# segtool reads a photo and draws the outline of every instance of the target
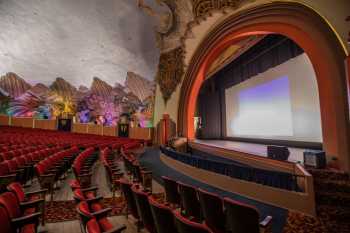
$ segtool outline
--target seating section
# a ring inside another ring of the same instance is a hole
[[[133,150],[142,147],[142,144],[138,142],[133,142],[135,143],[129,143],[125,145],[122,146],[121,150],[121,154],[124,164],[126,172],[132,180],[133,182],[142,184],[143,187],[152,191],[152,171],[148,170],[144,167],[141,166],[137,158],[133,152]]]
[[[42,189],[48,189],[51,195],[51,200],[53,200],[54,188],[58,186],[59,180],[64,178],[65,174],[69,169],[74,158],[79,150],[76,146],[63,151],[59,151],[41,161],[35,165],[35,169],[38,181]]]
[[[106,178],[110,189],[113,193],[113,198],[115,195],[115,193],[119,186],[118,180],[125,174],[120,170],[118,162],[119,158],[117,155],[117,153],[106,147],[107,148],[102,149],[100,153],[100,159],[106,171]],[[119,148],[115,147],[115,149],[120,149],[120,146]]]
[[[143,149],[144,145],[143,141],[122,138],[64,133],[53,131],[0,127],[0,192],[0,223],[4,232],[19,232],[32,233],[37,232],[41,217],[41,225],[45,224],[45,196],[50,193],[52,201],[55,188],[67,177],[67,173],[71,168],[76,178],[69,182],[80,218],[81,229],[83,233],[113,232],[118,233],[123,232],[127,227],[123,225],[114,226],[108,218],[111,208],[104,208],[103,199],[97,187],[91,186],[93,173],[96,162],[100,161],[106,171],[106,178],[114,197],[118,190],[126,202],[126,218],[131,214],[139,232],[143,227],[150,233],[220,233],[228,232],[243,233],[252,233],[269,232],[272,218],[268,216],[260,223],[261,217],[258,211],[253,207],[206,191],[172,179],[168,177],[163,177],[165,192],[165,200],[152,193],[152,172],[148,170],[139,163],[138,154]],[[198,167],[204,166],[217,172],[210,162],[202,160],[198,157],[171,151],[167,149],[161,148],[169,156]],[[31,193],[25,192],[24,187],[32,182],[36,176],[42,189]],[[224,165],[224,171],[229,170],[229,165]]]
[[[79,182],[82,187],[88,187],[91,185],[92,167],[98,158],[98,155],[93,147],[88,147],[88,148],[81,152],[74,161],[72,168],[73,171],[76,178]]]

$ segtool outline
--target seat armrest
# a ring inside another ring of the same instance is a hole
[[[11,178],[16,178],[16,174],[8,174],[10,175],[6,175],[0,176],[0,180],[2,177],[3,179],[6,178],[6,179]]]
[[[46,174],[40,175],[40,177],[53,177],[56,175],[52,173],[50,173]]]
[[[98,197],[87,199],[86,198],[86,202],[89,203],[99,201],[103,199],[103,197],[101,196],[96,196]]]
[[[80,174],[77,176],[81,177],[85,177],[92,176],[92,172],[88,173]]]
[[[116,227],[113,227],[113,228],[109,230],[104,232],[105,233],[120,233],[126,229],[126,227],[124,224]]]
[[[98,187],[96,186],[92,186],[87,188],[82,188],[81,190],[82,192],[93,191],[97,191],[98,189]]]
[[[49,191],[47,190],[49,189],[40,189],[42,190],[38,190],[30,192],[26,192],[25,195],[28,196],[39,194],[44,194]]]
[[[152,174],[152,171],[146,170],[142,170],[141,173],[144,174]]]
[[[44,199],[38,199],[36,200],[24,202],[21,202],[19,203],[21,208],[27,208],[31,207],[36,206],[39,204],[44,202]]]
[[[38,212],[28,215],[17,218],[15,218],[11,219],[11,223],[17,227],[15,228],[19,228],[24,225],[31,224],[37,224],[39,221],[39,217],[41,216],[41,212]]]
[[[106,208],[92,213],[91,214],[97,218],[99,218],[107,216],[108,213],[112,211],[112,208]]]

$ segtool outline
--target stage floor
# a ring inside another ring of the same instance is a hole
[[[251,154],[264,157],[267,157],[267,145],[258,144],[242,142],[233,141],[217,140],[204,140],[196,139],[192,142],[200,144],[219,148]],[[290,151],[290,155],[288,159],[289,162],[297,163],[299,160],[302,164],[303,162],[303,152],[307,149],[288,147],[289,151]]]

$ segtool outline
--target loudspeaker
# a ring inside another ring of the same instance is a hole
[[[304,165],[314,167],[319,169],[320,168],[325,168],[326,166],[326,155],[324,151],[312,150],[307,150],[303,152],[304,161]]]
[[[288,160],[290,153],[287,147],[283,146],[278,146],[270,145],[268,146],[267,147],[267,151],[268,157],[272,159],[284,161]]]

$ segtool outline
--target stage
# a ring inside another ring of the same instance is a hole
[[[219,140],[204,140],[196,139],[192,141],[191,142],[192,146],[196,144],[201,145],[215,149],[223,149],[226,151],[232,151],[232,153],[238,152],[253,156],[257,156],[265,158],[270,160],[271,159],[267,157],[267,145],[258,144],[242,142],[235,141]],[[288,147],[290,154],[288,161],[282,161],[285,162],[296,163],[300,162],[302,165],[303,161],[303,152],[307,149]]]

